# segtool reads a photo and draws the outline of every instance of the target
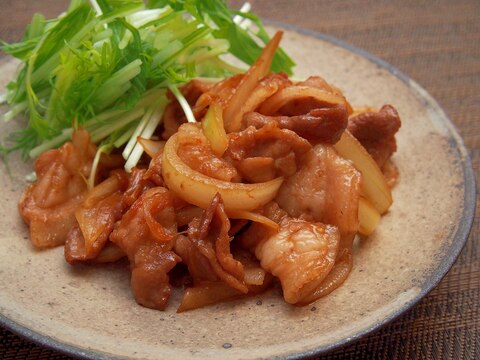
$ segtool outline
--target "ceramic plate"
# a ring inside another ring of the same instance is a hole
[[[28,238],[28,230],[16,211],[17,202],[25,185],[25,175],[32,171],[32,164],[22,162],[17,155],[10,156],[9,169],[0,163],[0,212],[0,322],[8,328],[41,344],[79,357],[102,358],[187,359],[196,357],[214,359],[233,358],[252,359],[278,357],[296,358],[321,353],[352,341],[377,328],[404,312],[434,287],[446,273],[463,247],[472,222],[475,196],[473,174],[467,152],[452,124],[436,103],[421,87],[389,65],[365,53],[325,36],[291,28],[286,31],[282,44],[297,62],[296,78],[318,74],[342,89],[353,106],[379,106],[389,103],[397,107],[402,119],[402,127],[398,135],[398,150],[393,159],[400,170],[400,180],[393,192],[394,204],[374,235],[357,243],[354,252],[354,266],[349,278],[337,291],[309,306],[299,308],[285,304],[278,290],[272,290],[266,294],[180,314],[174,313],[180,296],[175,293],[166,312],[150,310],[136,304],[130,291],[129,272],[125,263],[102,266],[80,266],[73,268],[64,261],[62,248],[39,252],[33,249]],[[12,61],[5,62],[0,69],[2,87],[13,74],[16,66]],[[3,136],[13,125],[1,122],[0,132]]]

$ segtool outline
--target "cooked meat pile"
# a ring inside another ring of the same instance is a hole
[[[388,183],[393,184],[397,175],[390,159],[396,149],[395,134],[400,126],[400,118],[393,105],[356,113],[339,90],[319,77],[311,77],[303,82],[293,82],[282,74],[268,74],[257,80],[244,100],[234,99],[252,76],[248,72],[211,85],[194,79],[181,90],[194,111],[197,123],[189,123],[174,96],[164,112],[163,126],[157,129],[154,154],[147,155],[130,173],[123,170],[122,159],[117,154],[102,155],[96,173],[94,187],[89,187],[85,179],[89,178],[97,148],[92,144],[86,131],[77,128],[71,141],[58,149],[45,152],[35,162],[37,181],[26,189],[19,204],[20,213],[30,229],[32,243],[38,248],[65,245],[65,258],[70,264],[108,262],[127,258],[131,268],[131,285],[136,301],[146,307],[163,310],[167,305],[173,286],[185,288],[179,311],[190,310],[210,304],[264,291],[275,284],[280,284],[286,302],[299,305],[308,304],[331,292],[346,279],[352,267],[352,243],[360,228],[359,203],[363,198],[362,189],[363,176],[353,163],[339,154],[334,146],[348,130],[366,149],[380,169],[387,169]],[[226,146],[217,146],[223,138]]]

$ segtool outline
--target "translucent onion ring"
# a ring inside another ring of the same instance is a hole
[[[162,174],[165,182],[169,189],[181,198],[189,203],[193,204],[205,209],[207,209],[216,193],[220,193],[227,213],[241,210],[250,211],[258,208],[264,205],[270,201],[276,196],[277,192],[283,181],[282,177],[277,178],[267,182],[251,184],[235,183],[220,180],[212,178],[192,169],[181,160],[177,153],[179,146],[178,135],[176,134],[169,138],[164,148],[162,166]]]

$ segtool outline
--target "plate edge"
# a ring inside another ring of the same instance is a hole
[[[473,170],[472,163],[466,147],[455,126],[436,100],[421,86],[414,80],[386,61],[360,48],[354,46],[333,36],[316,31],[303,28],[289,24],[264,18],[264,22],[268,25],[277,27],[325,41],[334,45],[350,51],[365,58],[374,64],[386,70],[407,85],[416,95],[417,99],[422,99],[443,119],[442,124],[447,127],[449,136],[459,152],[464,182],[464,208],[459,225],[453,236],[452,244],[446,250],[446,261],[429,277],[425,280],[421,290],[416,296],[391,315],[380,322],[344,340],[300,353],[278,355],[276,359],[301,359],[316,356],[350,344],[371,333],[380,329],[396,319],[415,305],[433,289],[437,286],[453,265],[467,241],[474,220],[476,200],[475,176]],[[69,344],[63,343],[50,337],[31,330],[0,314],[0,325],[22,337],[27,340],[54,350],[66,355],[71,355],[84,359],[112,359],[112,354],[80,348]],[[1,57],[0,64],[3,65],[10,61],[10,57]]]

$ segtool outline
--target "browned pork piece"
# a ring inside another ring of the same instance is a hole
[[[235,299],[247,295],[242,292],[229,286],[224,281],[204,281],[198,282],[192,287],[187,288],[183,295],[182,300],[177,312],[182,312],[229,300]],[[248,289],[248,295],[258,294],[263,292],[272,284],[273,276],[262,268],[259,263],[251,253],[241,249],[237,248],[233,250],[235,259],[243,265],[245,274],[245,283]]]
[[[65,259],[71,264],[81,261],[95,259],[99,254],[106,244],[114,225],[122,216],[125,206],[122,200],[124,187],[122,182],[126,182],[125,175],[119,172],[95,187],[87,195],[85,200],[75,212],[77,222],[73,228],[69,231],[65,245]]]
[[[291,304],[301,304],[311,302],[312,295],[319,288],[334,266],[340,243],[340,234],[337,227],[317,222],[313,222],[291,217],[275,203],[270,203],[264,209],[264,214],[279,224],[279,232],[258,223],[254,223],[239,237],[244,246],[252,250],[260,261],[261,266],[279,279],[282,286],[285,301]]]
[[[168,272],[182,259],[172,251],[177,232],[175,209],[177,200],[168,189],[161,187],[155,187],[144,192],[133,204],[125,214],[118,225],[110,236],[110,240],[122,249],[128,256],[132,270],[131,283],[136,302],[146,307],[163,310],[166,306],[171,293]]]
[[[279,232],[259,242],[255,249],[255,254],[260,261],[262,267],[280,279],[285,300],[289,304],[307,303],[312,301],[305,301],[319,286],[334,266],[339,242],[340,235],[336,227],[317,222],[309,222],[301,219],[285,218],[280,223],[280,228]]]
[[[246,114],[243,119],[245,126],[252,126],[259,128],[271,122],[277,123],[280,128],[291,130],[306,139],[313,142],[336,143],[347,126],[348,116],[347,110],[343,104],[339,104],[329,108],[319,108],[310,110],[305,114],[290,116],[268,116],[255,112],[251,112]]]
[[[373,111],[363,112],[357,115],[353,116],[349,119],[347,128],[350,132],[366,149],[381,168],[385,165],[387,161],[396,150],[397,148],[395,136],[401,125],[400,117],[396,109],[390,105],[385,105],[378,111]]]
[[[244,282],[244,269],[242,263],[233,258],[230,249],[230,242],[232,239],[228,233],[230,229],[230,223],[222,202],[221,197],[218,193],[212,201],[211,205],[203,213],[202,217],[196,217],[190,223],[188,229],[188,236],[178,236],[175,246],[175,250],[181,257],[183,261],[187,266],[195,284],[205,281],[222,281],[230,287],[237,290],[242,293],[246,293],[248,290]]]
[[[269,123],[276,123],[280,128],[291,130],[313,143],[336,143],[347,125],[348,117],[351,112],[351,107],[341,92],[319,77],[310,77],[306,81],[293,84],[283,82],[282,86],[278,86],[269,98],[261,98],[262,102],[256,103],[256,107],[249,107],[242,114],[243,129],[251,125],[257,128],[264,126]],[[270,81],[271,76],[266,76],[260,84]],[[251,98],[255,97],[255,91]]]
[[[306,156],[302,166],[294,175],[286,179],[280,188],[276,200],[280,206],[291,216],[295,217],[306,216],[313,220],[337,226],[343,238],[349,238],[358,231],[358,204],[360,195],[361,175],[350,162],[339,156],[331,146],[318,144]]]
[[[213,153],[211,146],[199,127],[194,124],[183,124],[177,134],[180,145],[177,152],[180,159],[192,169],[212,178],[227,181],[233,181],[238,180],[238,173],[234,166],[224,159],[217,156]]]
[[[30,238],[35,247],[40,248],[54,247],[65,243],[68,231],[76,224],[75,212],[82,202],[87,192],[87,185],[85,180],[89,175],[92,161],[96,152],[96,148],[90,141],[90,137],[86,130],[78,129],[73,134],[72,141],[65,144],[59,149],[46,151],[35,161],[36,182],[25,190],[19,204],[19,211],[24,220],[30,226]]]
[[[120,220],[125,212],[142,193],[153,186],[151,182],[144,179],[145,171],[134,167],[131,173],[126,173],[123,169],[115,170],[109,178],[99,184],[89,191],[81,205],[76,209],[75,214],[77,222],[68,234],[65,246],[65,256],[67,261],[72,264],[83,261],[96,259],[107,244],[110,235],[113,230],[115,223]],[[121,256],[122,252],[117,251],[117,255]]]
[[[322,101],[317,98],[307,97],[298,99],[282,107],[281,112],[284,115],[293,116],[307,113],[313,109],[326,108],[332,107],[332,104],[326,101]],[[329,84],[326,80],[319,76],[310,76],[304,81],[298,83],[295,85],[302,87],[308,87],[324,91],[327,93],[339,98],[349,114],[351,113],[352,109],[349,103],[341,91],[333,85]]]
[[[342,284],[347,277],[352,267],[352,258],[351,254],[353,239],[359,228],[358,207],[360,195],[362,177],[352,164],[340,157],[332,147],[327,145],[316,145],[306,158],[302,168],[294,175],[286,180],[280,189],[276,199],[281,207],[286,210],[289,215],[297,217],[304,216],[315,221],[336,226],[340,234],[340,243],[334,267],[325,279],[309,295],[304,297],[299,303],[303,304],[311,302],[329,293]]]
[[[352,267],[351,250],[353,238],[359,227],[358,214],[358,205],[360,193],[361,175],[350,163],[339,156],[330,145],[318,145],[313,147],[303,158],[301,166],[295,174],[286,178],[280,189],[276,199],[280,207],[270,204],[264,210],[265,215],[279,224],[281,229],[277,232],[273,231],[260,224],[253,224],[242,236],[242,241],[248,248],[253,249],[263,268],[269,271],[280,279],[286,302],[294,304],[307,304],[332,291],[345,280]]]
[[[247,294],[255,294],[263,292],[271,283],[272,277],[259,263],[250,252],[239,248],[231,249],[231,242],[233,238],[229,236],[230,223],[223,207],[221,196],[217,193],[208,209],[204,210],[202,216],[194,218],[189,225],[188,236],[178,235],[175,246],[175,252],[181,256],[183,261],[187,266],[193,281],[193,287],[186,289],[178,312],[190,310],[215,303],[239,297]]]
[[[299,163],[303,155],[311,149],[310,143],[292,131],[279,128],[276,123],[271,122],[258,129],[252,126],[238,133],[230,133],[229,146],[227,154],[243,178],[248,181],[253,182],[262,182],[271,180],[279,176],[288,176],[294,174],[297,170],[297,163]]]

